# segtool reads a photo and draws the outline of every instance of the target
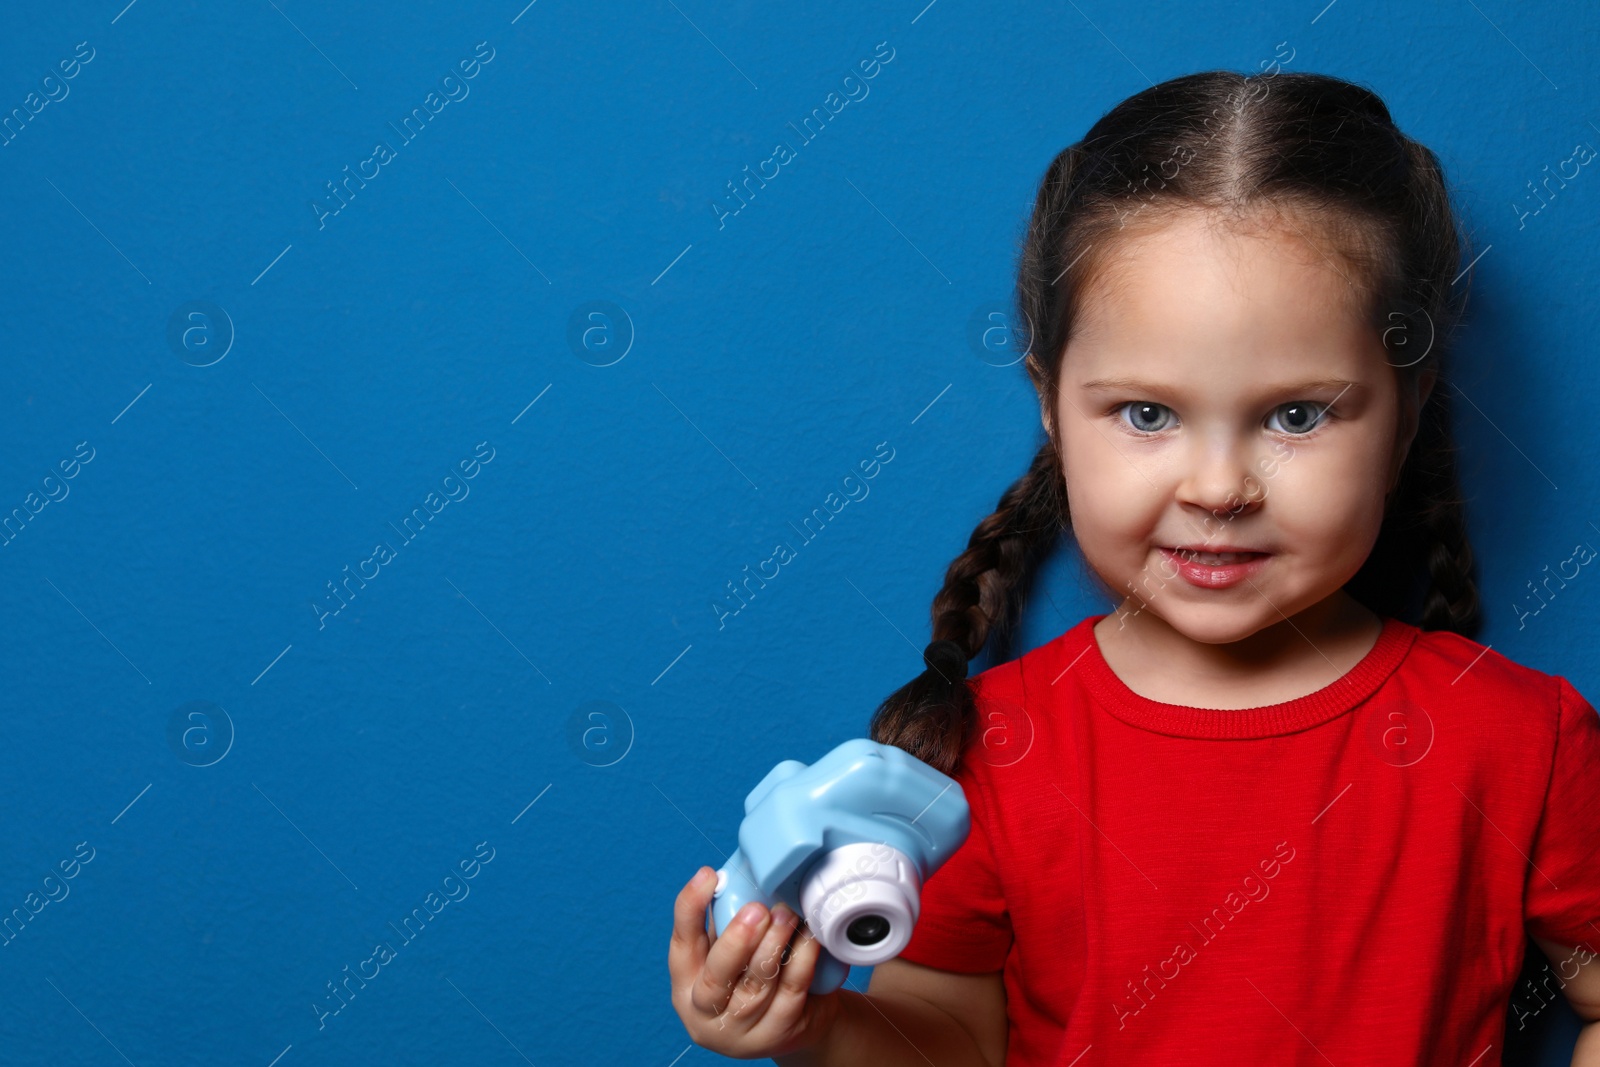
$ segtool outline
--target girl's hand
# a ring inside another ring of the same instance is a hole
[[[719,937],[712,932],[707,910],[716,888],[715,870],[702,866],[677,895],[668,958],[673,1004],[694,1043],[731,1058],[758,1059],[787,1054],[819,1043],[838,1012],[838,992],[812,997],[808,990],[821,947],[804,928],[787,947],[800,918],[781,903],[770,911],[758,902],[747,903]]]

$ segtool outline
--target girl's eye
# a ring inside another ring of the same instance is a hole
[[[1124,421],[1134,429],[1142,433],[1156,433],[1170,425],[1172,410],[1164,405],[1151,402],[1130,402],[1122,405],[1121,412]]]
[[[1322,421],[1327,409],[1327,405],[1311,402],[1294,402],[1277,407],[1269,419],[1269,427],[1281,432],[1293,435],[1303,435],[1315,429]],[[1278,426],[1271,425],[1275,420]]]

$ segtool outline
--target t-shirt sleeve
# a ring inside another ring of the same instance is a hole
[[[1525,897],[1525,927],[1530,934],[1562,945],[1600,947],[1600,715],[1564,678],[1558,678],[1558,733],[1543,813],[1534,838]]]
[[[971,828],[965,842],[923,883],[919,915],[910,940],[898,957],[914,963],[958,973],[985,973],[1002,970],[1014,938],[990,840],[985,809],[970,776],[957,775],[969,804]]]

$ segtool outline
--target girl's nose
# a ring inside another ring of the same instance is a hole
[[[1265,486],[1253,473],[1246,450],[1235,443],[1196,440],[1185,460],[1186,465],[1175,491],[1178,501],[1204,510],[1219,519],[1226,520],[1259,509],[1265,497]]]

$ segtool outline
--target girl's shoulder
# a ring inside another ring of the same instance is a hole
[[[1600,721],[1591,702],[1563,675],[1538,669],[1509,658],[1492,647],[1453,632],[1417,630],[1414,645],[1406,659],[1411,667],[1402,666],[1404,690],[1415,704],[1479,734],[1485,746],[1496,751],[1533,750],[1550,752],[1588,750],[1600,758]]]
[[[1576,693],[1563,676],[1532,667],[1510,658],[1493,647],[1452,631],[1422,629],[1406,623],[1388,621],[1413,633],[1413,645],[1398,669],[1408,674],[1442,682],[1446,689],[1466,693],[1515,697],[1520,704],[1542,696],[1554,703],[1563,697],[1562,689]]]

